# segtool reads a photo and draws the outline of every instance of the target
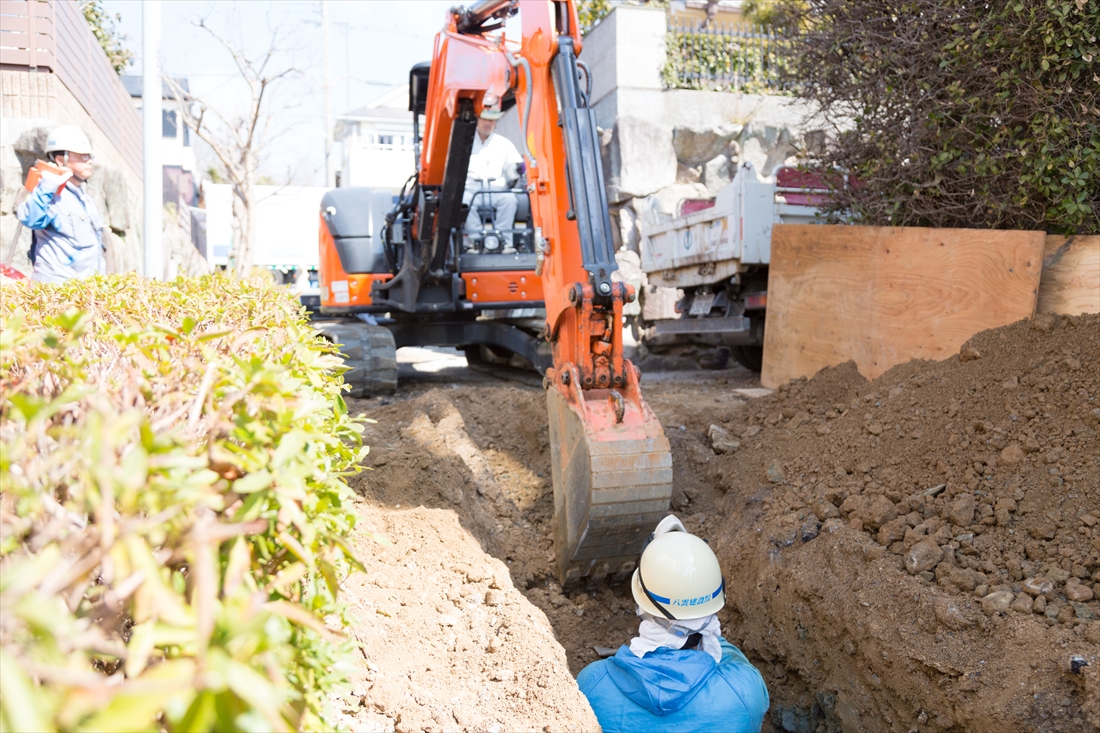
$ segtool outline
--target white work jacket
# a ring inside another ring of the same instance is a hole
[[[506,189],[519,178],[519,167],[523,160],[516,148],[509,140],[494,132],[483,142],[479,135],[475,133],[465,187],[467,194],[486,188],[497,190]]]

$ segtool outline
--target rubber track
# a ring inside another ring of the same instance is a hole
[[[344,379],[352,388],[348,395],[357,398],[394,394],[397,386],[397,370],[396,349],[393,334],[384,327],[348,320],[344,321],[328,321],[317,323],[316,327],[320,335],[339,345],[349,370],[343,374]]]

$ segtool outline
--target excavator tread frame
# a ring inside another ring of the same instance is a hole
[[[351,386],[349,396],[357,398],[392,395],[396,392],[398,377],[395,340],[392,332],[386,327],[348,320],[318,321],[313,324],[319,335],[338,345],[345,362],[350,367],[343,375],[345,383]]]

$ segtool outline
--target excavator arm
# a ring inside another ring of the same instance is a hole
[[[641,396],[638,371],[623,355],[622,308],[636,297],[632,287],[610,277],[617,270],[595,115],[589,104],[592,77],[578,57],[582,43],[574,0],[484,0],[465,10],[451,11],[447,27],[437,36],[429,81],[418,182],[432,203],[418,207],[418,224],[431,248],[404,262],[428,271],[445,258],[449,241],[461,224],[461,201],[476,124],[487,95],[515,100],[524,137],[523,152],[535,231],[536,272],[542,279],[546,316],[544,335],[553,346],[553,367],[545,372],[555,505],[555,546],[561,582],[628,578],[650,530],[669,508],[672,473],[670,448],[659,421]],[[523,39],[518,49],[494,31],[519,10]]]

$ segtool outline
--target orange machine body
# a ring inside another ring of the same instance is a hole
[[[369,224],[354,193],[331,191],[321,205],[321,313],[341,317],[373,312],[381,317],[369,326],[349,318],[330,327],[330,338],[354,341],[351,352],[370,354],[348,371],[370,387],[369,362],[386,365],[388,384],[396,385],[396,357],[379,358],[378,345],[481,345],[521,354],[543,371],[547,393],[555,514],[555,544],[561,582],[629,576],[650,530],[669,508],[672,474],[670,447],[657,418],[641,396],[638,371],[623,355],[623,306],[635,298],[632,286],[610,279],[616,263],[594,110],[590,107],[591,73],[578,58],[582,43],[575,0],[479,0],[472,7],[449,10],[447,25],[436,37],[431,65],[417,64],[410,73],[410,106],[416,131],[424,118],[418,166],[379,227],[376,213]],[[472,235],[465,223],[472,202],[464,190],[479,117],[497,99],[504,110],[517,105],[527,191],[509,191],[528,212],[525,232],[498,231],[514,246],[488,247],[489,235]],[[519,11],[522,42],[508,41],[503,31],[506,19]],[[545,308],[541,336],[534,335],[528,308]]]
[[[323,219],[319,220],[319,287],[321,294],[321,305],[327,307],[352,307],[359,306],[366,307],[371,305],[371,290],[376,279],[383,281],[393,276],[388,273],[350,274],[344,270],[336,249],[334,240]]]

